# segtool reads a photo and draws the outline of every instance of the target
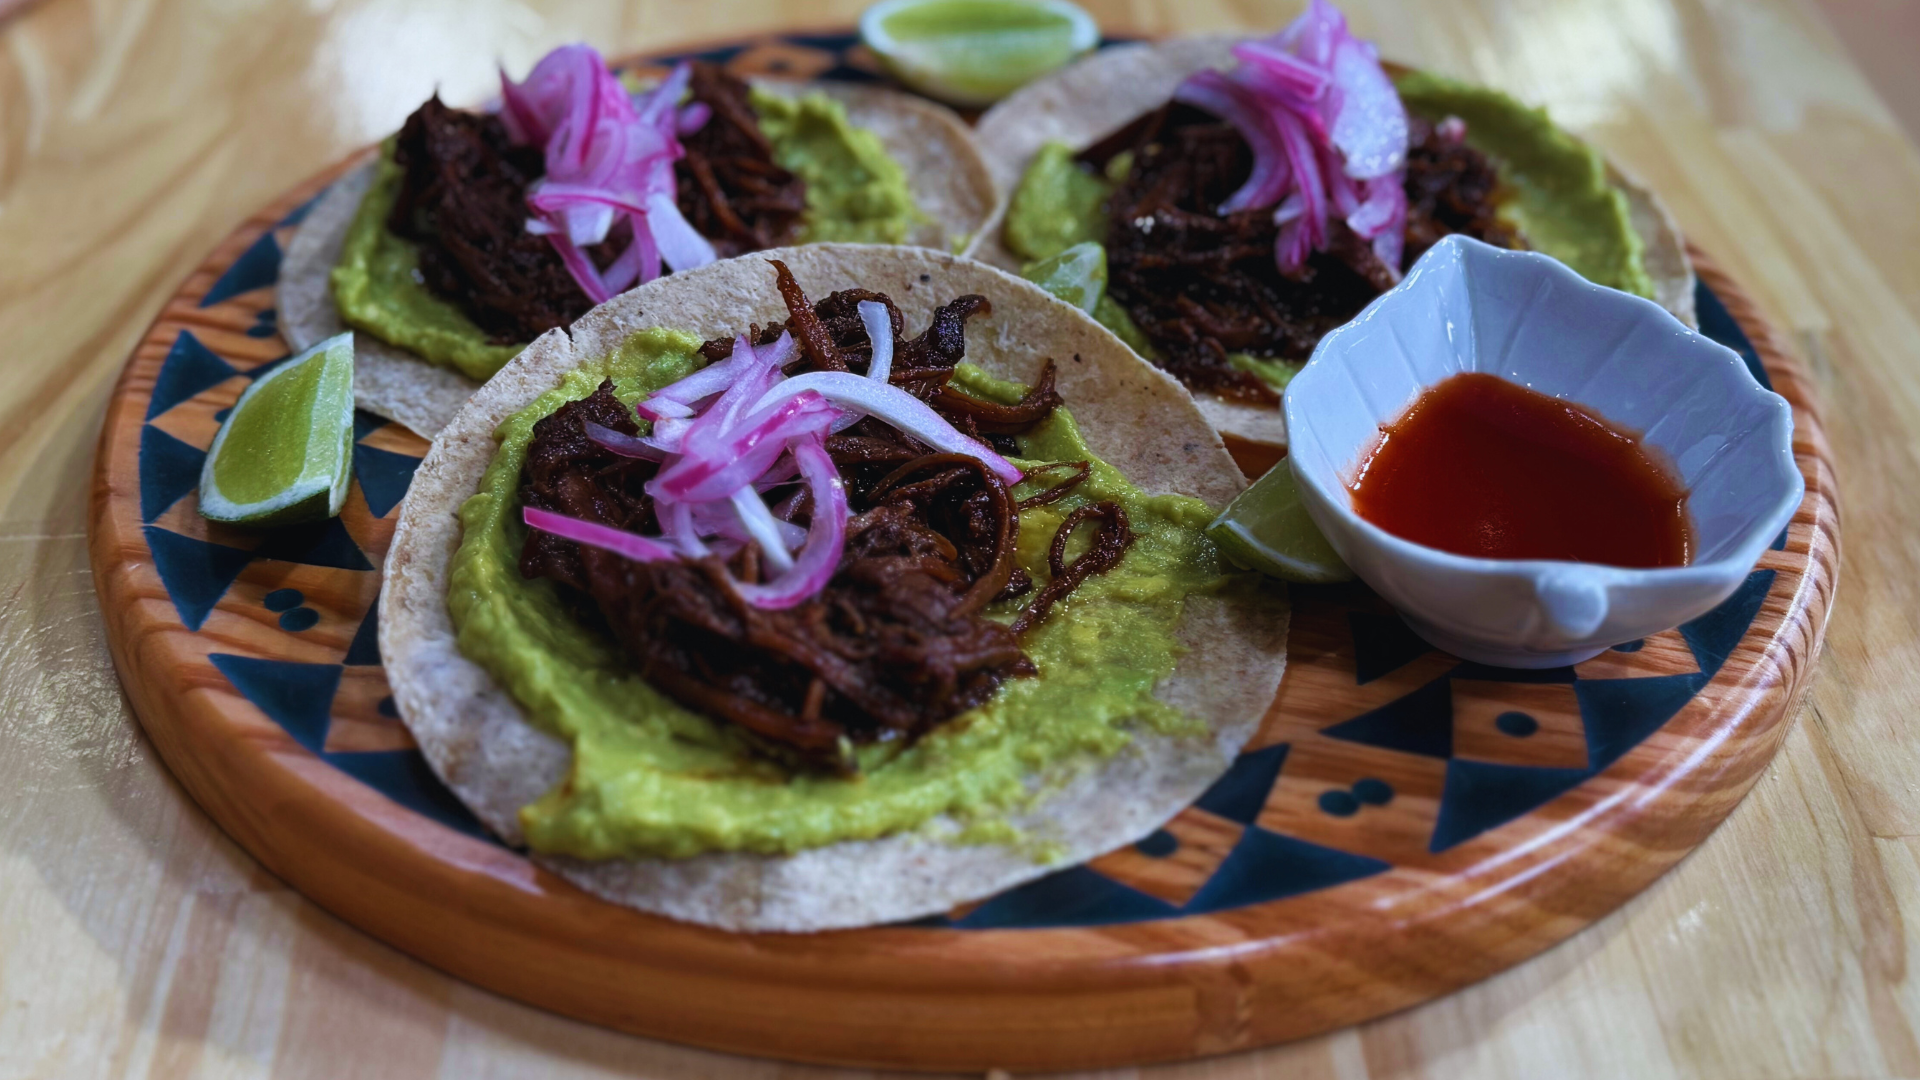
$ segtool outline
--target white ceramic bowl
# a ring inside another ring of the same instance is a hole
[[[1327,335],[1285,393],[1291,466],[1310,514],[1345,561],[1427,641],[1464,659],[1507,667],[1541,668],[1577,663],[1611,646],[1659,632],[1711,611],[1737,588],[1801,502],[1804,484],[1791,452],[1791,406],[1756,383],[1739,355],[1689,329],[1653,302],[1588,282],[1550,256],[1499,249],[1454,235],[1423,256],[1399,285],[1375,301],[1357,319]],[[1347,484],[1382,427],[1397,419],[1424,389],[1462,371],[1489,373],[1594,410],[1612,423],[1641,432],[1678,471],[1688,488],[1695,561],[1679,568],[1627,569],[1579,562],[1481,559],[1455,555],[1398,538],[1357,516]]]

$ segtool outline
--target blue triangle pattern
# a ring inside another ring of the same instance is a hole
[[[237,260],[228,267],[200,301],[199,308],[207,308],[241,294],[272,285],[277,281],[282,254],[271,230],[261,235]]]
[[[1710,677],[1718,671],[1747,632],[1769,593],[1776,575],[1773,569],[1753,571],[1730,598],[1712,611],[1681,626],[1680,633],[1694,655],[1701,670]]]
[[[1178,910],[1161,900],[1121,884],[1086,867],[1075,866],[1002,893],[951,924],[960,928],[985,929],[1107,925],[1169,917],[1178,914]]]
[[[371,513],[375,518],[384,518],[403,498],[422,459],[366,446],[355,446],[353,456],[353,468]]]
[[[1351,611],[1347,617],[1355,653],[1355,684],[1363,685],[1395,670],[1434,648],[1416,634],[1396,615],[1357,611]]]
[[[1749,372],[1761,386],[1769,390],[1774,388],[1752,343],[1717,295],[1702,282],[1696,282],[1695,303],[1700,332],[1710,339],[1732,349],[1741,356]]]
[[[338,518],[331,518],[321,522],[286,526],[272,531],[255,553],[256,558],[349,570],[370,571],[374,568]]]
[[[145,418],[151,420],[187,400],[234,376],[237,372],[229,363],[203,345],[191,331],[181,330],[170,348],[154,386]]]
[[[143,530],[159,576],[183,624],[191,631],[198,631],[211,611],[253,557],[250,552],[189,537],[148,524]]]
[[[150,424],[142,428],[138,465],[142,523],[149,524],[197,486],[205,458],[205,452]]]
[[[322,752],[330,722],[333,700],[343,668],[337,664],[310,664],[215,653],[208,657],[245,698],[281,727],[299,744],[318,755]]]
[[[354,439],[356,443],[364,439],[370,434],[379,429],[386,426],[389,422],[386,418],[362,409],[356,409],[354,415]]]
[[[1182,908],[1187,915],[1212,912],[1286,898],[1368,877],[1388,869],[1390,864],[1380,860],[1326,847],[1251,826],[1201,889]]]
[[[1243,824],[1252,824],[1260,814],[1283,766],[1289,749],[1288,744],[1282,743],[1238,756],[1226,774],[1218,780],[1197,800],[1196,805],[1206,811]]]
[[[1710,678],[1705,673],[1696,672],[1675,675],[1624,679],[1590,679],[1577,681],[1574,686],[1581,713],[1589,757],[1589,770],[1596,773],[1606,768],[1653,733],[1687,705]]]
[[[378,644],[379,598],[377,593],[356,632],[343,659],[343,664],[350,666],[376,666],[382,663]]]
[[[401,805],[462,833],[495,843],[499,842],[439,780],[418,750],[324,754],[325,760]]]
[[[1452,703],[1449,677],[1441,677],[1396,700],[1353,719],[1322,729],[1322,734],[1346,741],[1433,757],[1449,758],[1452,748]]]
[[[1534,669],[1520,669],[1497,667],[1471,662],[1463,662],[1449,674],[1453,679],[1528,684],[1551,684],[1572,683],[1576,681],[1576,673],[1573,667],[1565,667]]]
[[[1456,759],[1448,762],[1440,811],[1428,848],[1433,853],[1443,852],[1490,829],[1522,816],[1579,785],[1592,774],[1590,770],[1507,765]]]

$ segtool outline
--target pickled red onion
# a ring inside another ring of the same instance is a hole
[[[991,449],[964,435],[923,402],[888,382],[894,353],[893,328],[887,307],[867,300],[857,307],[872,346],[868,373],[814,372],[787,379],[781,369],[795,354],[795,343],[788,333],[767,346],[756,346],[746,334],[736,339],[732,356],[694,373],[636,403],[636,414],[654,422],[649,436],[629,436],[594,423],[583,425],[589,439],[616,454],[663,462],[647,486],[663,536],[650,538],[528,507],[523,518],[530,527],[643,561],[731,555],[746,543],[757,546],[770,576],[763,582],[731,582],[750,604],[767,609],[793,607],[822,590],[840,565],[850,513],[844,486],[825,446],[827,434],[871,415],[939,451],[975,456],[1010,485],[1023,474]],[[811,495],[811,520],[806,531],[776,515],[763,500],[766,491],[792,483],[797,473]]]
[[[653,90],[636,99],[630,96],[596,51],[582,44],[557,48],[540,61],[524,82],[516,83],[502,74],[502,120],[515,141],[544,147],[546,174],[529,192],[529,232],[547,236],[582,289],[596,304],[661,274],[663,266],[680,271],[715,261],[714,249],[681,215],[674,200],[673,162],[683,155],[678,135],[700,128],[710,113],[703,105],[678,106],[690,80],[690,68],[682,63]],[[602,271],[584,249],[605,241],[618,221],[627,220],[632,236],[626,248]]]
[[[1231,71],[1206,70],[1189,77],[1174,94],[1174,99],[1215,114],[1241,131],[1255,157],[1248,180],[1220,205],[1221,214],[1275,206],[1276,261],[1283,273],[1298,274],[1311,254],[1330,245],[1329,217],[1335,212],[1355,234],[1368,241],[1394,278],[1398,276],[1406,218],[1404,179],[1408,125],[1405,110],[1371,43],[1350,35],[1343,15],[1326,0],[1310,0],[1307,10],[1277,36],[1236,45],[1231,52],[1241,63]]]

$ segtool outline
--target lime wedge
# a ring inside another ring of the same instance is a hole
[[[1100,31],[1088,13],[1066,0],[885,0],[868,9],[861,21],[861,37],[892,75],[914,89],[957,106],[984,107],[1096,46]]]
[[[1230,561],[1239,566],[1289,581],[1316,584],[1350,580],[1354,575],[1312,521],[1301,498],[1289,463],[1283,459],[1232,501],[1206,530]]]
[[[254,381],[242,395],[215,436],[201,473],[199,507],[201,514],[212,520],[252,525],[272,525],[329,518],[340,513],[349,486],[353,434],[353,348],[351,332],[321,342]]]
[[[1084,240],[1067,248],[1052,257],[1029,264],[1022,269],[1022,276],[1036,283],[1058,298],[1091,314],[1104,294],[1108,278],[1106,253],[1102,244]]]

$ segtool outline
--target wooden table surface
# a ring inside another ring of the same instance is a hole
[[[769,0],[607,3],[488,0],[50,0],[0,27],[0,737],[0,1077],[702,1076],[746,1080],[830,1074],[641,1041],[540,1013],[453,981],[343,926],[262,871],[182,795],[139,732],[110,666],[88,568],[84,527],[90,458],[110,384],[135,339],[185,272],[247,213],[342,154],[390,131],[432,89],[461,104],[489,94],[497,58],[519,72],[552,45],[584,38],[611,52],[670,47],[773,29],[849,26],[860,4]],[[1920,154],[1815,10],[1784,0],[1348,0],[1354,23],[1390,57],[1493,83],[1550,108],[1664,193],[1687,232],[1748,287],[1819,377],[1839,473],[1846,545],[1841,587],[1816,681],[1785,748],[1746,801],[1690,859],[1625,908],[1536,960],[1449,998],[1362,1027],[1291,1046],[1145,1073],[1215,1077],[1920,1077],[1920,736],[1909,723],[1920,685],[1920,496]],[[1121,0],[1090,4],[1110,31],[1140,33],[1278,25],[1297,8],[1290,0]]]

